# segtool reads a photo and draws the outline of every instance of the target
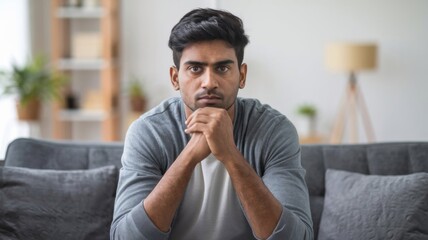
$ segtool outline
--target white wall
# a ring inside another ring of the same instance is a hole
[[[0,0],[0,30],[2,34],[0,38],[0,71],[10,71],[12,63],[19,64],[24,64],[26,61],[30,53],[28,17],[28,4],[27,0],[16,0],[12,1],[6,0]],[[18,137],[22,137],[29,136],[31,128],[29,124],[21,123],[17,121],[15,106],[15,98],[12,96],[8,96],[0,95],[0,159],[3,159],[9,142]],[[0,88],[0,93],[3,91]]]
[[[318,129],[326,135],[330,130],[345,88],[346,75],[331,73],[327,71],[324,65],[324,48],[327,42],[341,40],[364,41],[376,41],[379,45],[379,66],[376,71],[359,73],[358,77],[370,112],[378,141],[409,141],[428,140],[428,113],[426,106],[428,102],[428,78],[426,72],[428,66],[428,0],[346,0],[304,0],[300,1],[282,0],[268,0],[264,1],[248,0],[191,0],[181,1],[167,0],[147,1],[127,0],[121,2],[121,20],[122,82],[128,81],[131,75],[141,77],[147,89],[151,106],[155,106],[163,99],[177,94],[170,86],[168,70],[172,62],[171,52],[167,45],[169,34],[172,27],[187,11],[199,7],[216,7],[228,10],[242,18],[251,41],[246,50],[245,60],[249,66],[249,73],[246,88],[239,93],[244,97],[254,97],[273,106],[293,120],[296,121],[295,108],[302,103],[314,103],[320,112]],[[0,29],[7,34],[0,38],[0,64],[2,68],[9,65],[12,57],[22,63],[30,52],[49,54],[49,0],[39,0],[37,5],[27,0],[12,1],[0,0]],[[49,129],[50,122],[45,119],[42,123],[42,136],[50,136]],[[3,118],[0,129],[7,128]],[[1,142],[6,142],[6,138],[2,135]],[[29,35],[33,38],[30,44],[28,39]],[[25,15],[30,7],[30,16]],[[2,113],[6,107],[1,105]],[[30,18],[31,27],[27,25]],[[0,141],[0,158],[2,146]],[[9,103],[8,108],[13,109]]]
[[[167,43],[170,30],[183,14],[194,8],[213,6],[228,10],[242,18],[251,41],[246,50],[245,62],[250,66],[246,89],[240,92],[241,96],[258,98],[263,102],[270,104],[293,120],[296,119],[295,110],[300,103],[314,103],[320,111],[318,129],[325,134],[330,131],[344,90],[347,76],[328,72],[324,65],[324,47],[328,42],[341,40],[360,41],[373,41],[379,44],[379,66],[376,71],[358,74],[358,78],[368,106],[378,141],[409,141],[428,140],[428,93],[428,79],[426,71],[428,67],[428,1],[424,0],[347,0],[304,0],[300,1],[284,0],[274,0],[260,1],[253,0],[215,1],[203,0],[179,1],[169,0],[147,1],[122,1],[122,60],[123,80],[126,81],[131,73],[141,77],[148,91],[151,107],[157,104],[163,99],[176,94],[170,86],[168,72],[172,59]]]

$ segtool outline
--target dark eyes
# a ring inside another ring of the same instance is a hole
[[[200,66],[191,66],[188,68],[191,72],[196,73],[200,72],[202,69]]]
[[[217,69],[218,72],[224,73],[228,71],[229,69],[229,67],[227,66],[218,66]]]
[[[225,72],[229,71],[230,67],[225,65],[221,65],[216,67],[216,71],[220,73],[227,73]],[[189,66],[188,69],[190,71],[193,73],[199,73],[203,71],[203,68],[200,66]]]

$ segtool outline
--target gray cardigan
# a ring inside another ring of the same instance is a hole
[[[234,135],[236,145],[240,151],[276,198],[282,203],[283,209],[280,220],[273,234],[269,239],[313,239],[313,234],[308,192],[304,177],[305,171],[300,164],[300,148],[296,131],[294,127],[286,117],[267,105],[262,105],[258,100],[237,98],[235,106]],[[111,231],[111,239],[168,239],[170,234],[173,229],[165,233],[157,229],[146,214],[142,203],[189,141],[189,136],[184,133],[185,125],[185,115],[181,98],[170,98],[142,116],[131,125],[126,136],[118,187]]]

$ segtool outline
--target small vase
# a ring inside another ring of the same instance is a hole
[[[313,115],[313,117],[302,116],[300,117],[299,117],[296,123],[296,126],[297,130],[301,136],[312,136],[316,134],[316,119]]]
[[[146,102],[145,98],[139,97],[131,97],[130,100],[131,110],[134,112],[144,112],[144,111],[146,107]]]
[[[35,100],[31,100],[25,104],[23,104],[18,100],[16,104],[17,111],[18,117],[19,120],[28,121],[32,121],[37,120],[39,119],[40,105],[40,101],[36,99]]]

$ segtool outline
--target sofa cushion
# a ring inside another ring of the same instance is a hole
[[[329,239],[428,239],[428,207],[428,173],[417,173],[406,175],[388,176],[368,175],[328,169],[326,173],[326,192],[323,211],[320,226],[318,240]]]
[[[109,239],[109,230],[112,218],[115,192],[117,184],[118,172],[116,167],[112,166],[105,167],[88,170],[42,170],[13,167],[0,167],[0,239]]]

